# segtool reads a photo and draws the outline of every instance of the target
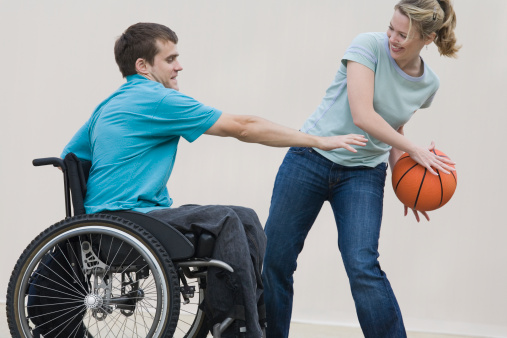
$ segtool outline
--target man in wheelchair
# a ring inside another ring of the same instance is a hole
[[[115,59],[126,82],[96,108],[90,118],[79,130],[64,149],[62,158],[72,156],[91,164],[84,197],[85,214],[116,213],[128,210],[143,214],[168,224],[184,234],[210,235],[213,239],[213,247],[209,258],[223,262],[233,269],[225,269],[221,266],[207,265],[206,296],[200,305],[211,327],[227,318],[237,319],[238,325],[230,325],[221,335],[225,337],[262,337],[265,319],[263,315],[263,291],[261,271],[266,239],[261,225],[254,211],[245,207],[212,205],[185,205],[174,209],[166,186],[175,162],[178,143],[181,137],[191,143],[203,134],[236,138],[241,141],[258,143],[276,147],[298,146],[325,149],[345,148],[355,152],[351,145],[364,145],[366,141],[360,134],[329,137],[317,137],[275,124],[259,117],[227,114],[199,102],[179,92],[177,76],[182,69],[177,48],[178,38],[172,30],[162,25],[151,23],[139,23],[129,27],[117,40],[114,47]],[[147,278],[149,270],[142,268],[132,269],[149,258],[149,254],[143,254],[143,259],[121,264],[115,271],[121,271],[121,297],[108,297],[109,307],[105,306],[104,299],[88,291],[93,287],[103,290],[104,294],[114,292],[109,289],[111,276],[104,272],[98,276],[94,287],[89,281],[81,286],[86,292],[85,305],[93,314],[94,320],[100,321],[112,313],[113,306],[119,307],[125,317],[136,316],[136,299],[147,299],[146,293],[149,287],[142,288],[139,281]],[[104,266],[102,271],[111,270],[110,257],[92,250],[98,241],[103,246],[109,236],[100,236],[76,243],[69,241],[63,251],[70,252],[81,250],[85,253],[84,266]],[[42,262],[34,275],[41,276],[49,270],[57,270],[65,264],[74,266],[72,262],[64,262],[56,253],[50,262]],[[59,336],[88,336],[90,327],[77,330],[74,322],[83,321],[83,313],[70,315],[69,330]],[[39,295],[52,293],[47,287],[36,289],[31,282],[28,303],[37,305]],[[135,246],[136,239],[125,235],[124,257],[128,256],[128,248]],[[63,271],[59,275],[74,275],[76,280],[83,280],[87,270],[73,272]],[[181,289],[182,294],[192,294],[192,289],[185,285]],[[53,336],[42,328],[33,335]],[[125,336],[142,336],[128,331],[123,331]],[[62,319],[55,316],[53,328]],[[135,271],[135,277],[124,271]],[[184,267],[184,263],[176,263],[177,267]],[[36,316],[29,312],[33,322]],[[154,306],[154,311],[161,310]]]

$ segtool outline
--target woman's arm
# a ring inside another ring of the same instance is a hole
[[[391,168],[392,171],[396,163],[401,156],[404,152],[403,151],[396,148],[392,147],[390,152],[389,159],[389,164]],[[403,131],[404,126],[401,126],[397,131],[399,134],[404,135],[404,129]]]
[[[454,168],[446,164],[453,164],[455,163],[445,158],[436,156],[426,148],[418,146],[413,143],[402,134],[393,129],[374,109],[373,105],[374,83],[374,72],[367,67],[352,61],[347,62],[347,87],[349,102],[354,124],[374,137],[400,151],[406,152],[417,162],[426,168],[433,174],[437,175],[434,169],[442,170],[446,174]]]

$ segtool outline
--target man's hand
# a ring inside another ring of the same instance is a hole
[[[317,148],[327,151],[339,148],[343,148],[355,153],[357,150],[350,146],[352,145],[365,146],[368,140],[362,135],[356,134],[349,134],[347,135],[334,136],[326,137],[321,137],[321,141]]]

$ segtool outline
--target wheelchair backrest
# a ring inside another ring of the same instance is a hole
[[[74,211],[74,215],[86,214],[84,206],[84,199],[86,195],[86,184],[91,167],[91,161],[81,161],[74,153],[70,153],[65,156],[64,161],[67,171],[63,174],[67,174],[68,184],[68,191],[69,189],[72,200],[72,206]],[[66,192],[66,200],[69,198]]]
[[[205,234],[204,239],[201,239],[202,233],[197,241],[193,233],[183,234],[171,225],[143,213],[128,210],[106,211],[105,213],[122,218],[138,225],[145,229],[161,242],[164,248],[173,260],[181,260],[193,257],[195,252],[197,258],[210,257],[214,246],[214,239]],[[70,153],[63,159],[55,157],[34,159],[32,163],[36,166],[52,165],[61,168],[63,173],[66,209],[66,217],[72,217],[72,208],[74,211],[74,215],[86,214],[84,206],[84,199],[86,195],[86,185],[91,167],[91,162],[80,160],[74,153]],[[197,244],[197,250],[194,250],[194,244]]]
[[[34,159],[32,162],[34,166],[39,166],[52,165],[61,169],[63,174],[64,182],[65,203],[66,211],[66,217],[72,217],[72,208],[75,215],[85,214],[84,202],[84,198],[86,194],[86,184],[91,166],[91,162],[85,161],[81,161],[74,153],[70,153],[63,159],[56,157],[42,158]]]

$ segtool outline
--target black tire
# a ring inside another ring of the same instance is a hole
[[[110,335],[117,337],[172,337],[176,328],[180,307],[179,279],[171,259],[157,240],[140,226],[112,215],[97,214],[76,216],[57,223],[44,231],[30,243],[17,262],[10,278],[7,295],[7,320],[12,337],[32,337],[51,327],[51,332],[43,332],[45,337],[96,337]]]
[[[185,303],[182,298],[180,309],[180,313],[179,320],[177,324],[177,328],[174,335],[174,338],[205,338],[211,335],[207,319],[204,312],[198,307],[203,301],[205,296],[206,280],[206,275],[198,278],[187,279],[188,285],[195,287],[195,293],[193,298],[191,298],[189,303]]]

